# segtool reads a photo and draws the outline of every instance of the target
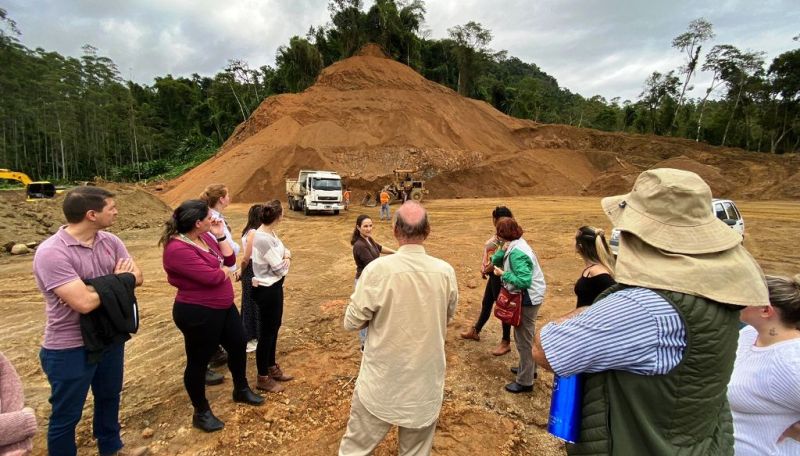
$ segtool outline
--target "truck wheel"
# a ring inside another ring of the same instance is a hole
[[[335,215],[339,215],[340,211],[338,210],[334,210],[333,213]]]
[[[423,192],[420,190],[416,189],[411,192],[411,199],[415,201],[421,201],[423,197]]]
[[[308,208],[304,203],[303,206],[303,212],[305,216],[308,216],[310,212]]]

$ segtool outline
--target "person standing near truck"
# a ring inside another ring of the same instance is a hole
[[[384,189],[380,191],[379,197],[381,206],[380,207],[380,220],[392,221],[391,220],[390,210],[389,206],[390,196],[388,192]]]
[[[351,197],[351,192],[348,186],[344,191],[343,196],[344,210],[349,210],[350,201]]]

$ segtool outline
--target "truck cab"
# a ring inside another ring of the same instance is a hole
[[[292,210],[303,211],[305,215],[309,215],[312,211],[332,211],[335,215],[344,208],[341,178],[337,173],[331,171],[311,170],[301,170],[297,179],[287,179],[286,186],[288,205]]]

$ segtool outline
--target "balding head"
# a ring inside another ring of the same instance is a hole
[[[407,201],[398,209],[395,215],[394,230],[394,235],[400,244],[420,244],[426,239],[430,232],[430,227],[427,216],[427,211],[417,201]]]

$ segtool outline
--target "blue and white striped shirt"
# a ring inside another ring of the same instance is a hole
[[[642,375],[661,375],[667,373],[680,363],[686,346],[685,326],[676,309],[659,295],[651,290],[643,288],[627,288],[610,295],[599,301],[577,316],[559,324],[549,323],[542,328],[540,337],[544,353],[554,372],[561,376],[567,376],[579,373],[592,373],[610,370],[620,370]]]

